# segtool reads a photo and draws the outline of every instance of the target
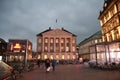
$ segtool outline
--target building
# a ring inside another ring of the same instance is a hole
[[[119,61],[120,63],[120,0],[105,0],[104,3],[102,12],[101,10],[100,13],[98,20],[99,18],[100,22],[100,23],[102,31],[102,39],[103,43],[97,44],[95,46],[91,46],[90,51],[90,53],[94,53],[94,56],[93,57],[97,59],[95,60],[100,60],[104,62],[110,63],[114,62],[118,62]]]
[[[25,39],[9,39],[8,50],[7,54],[6,52],[7,57],[7,61],[11,61],[10,62],[14,61],[18,61],[27,63],[27,61],[32,59],[32,44],[29,40]]]
[[[37,35],[37,51],[39,55],[40,53],[39,58],[41,58],[43,60],[47,58],[53,59],[54,58],[58,60],[71,60],[76,59],[76,35],[75,35],[68,31],[63,28],[61,29],[52,29],[50,28],[38,34]]]
[[[118,0],[105,0],[103,7],[103,11],[100,11],[100,13],[99,18],[102,29],[102,36],[103,42],[112,42],[120,39],[120,16],[119,18],[120,14],[120,1]]]
[[[5,53],[7,50],[7,42],[1,38],[0,39],[0,57],[1,55],[4,62],[6,59]]]
[[[101,31],[97,31],[96,33],[82,41],[83,42],[80,42],[78,46],[79,48],[79,56],[83,58],[83,59],[87,59],[87,60],[91,58],[89,57],[93,55],[91,54],[90,56],[90,46],[97,44],[102,42],[102,35]]]

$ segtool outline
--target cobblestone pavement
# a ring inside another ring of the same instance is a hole
[[[116,71],[107,71],[97,70],[89,68],[86,64],[77,64],[75,65],[57,65],[56,67],[56,71],[52,71],[52,70],[48,73],[46,73],[44,68],[37,68],[34,70],[29,72],[23,73],[23,76],[19,79],[22,80],[120,80],[120,72]]]

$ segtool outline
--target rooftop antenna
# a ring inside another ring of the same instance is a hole
[[[55,28],[59,27],[58,26],[58,19],[56,19],[55,22]]]

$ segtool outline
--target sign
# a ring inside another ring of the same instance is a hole
[[[19,50],[21,49],[21,45],[18,43],[17,42],[13,48]]]

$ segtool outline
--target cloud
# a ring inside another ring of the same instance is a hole
[[[36,49],[36,34],[37,34],[49,28],[50,27],[55,28],[59,28],[63,27],[68,30],[77,35],[78,37],[77,41],[78,43],[96,32],[96,31],[100,30],[100,27],[98,19],[99,13],[99,12],[102,8],[102,7],[104,0],[0,0],[0,37],[7,40],[10,38],[26,38],[33,42],[34,46],[33,47],[35,51]],[[58,23],[56,25],[55,20],[58,19]]]

